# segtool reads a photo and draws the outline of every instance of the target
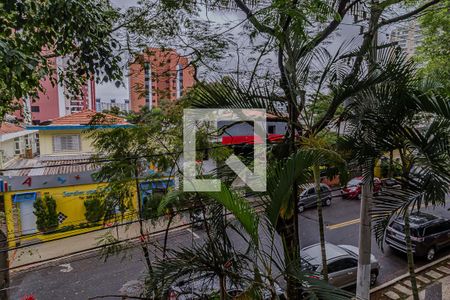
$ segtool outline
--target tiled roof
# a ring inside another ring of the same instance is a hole
[[[10,123],[6,122],[2,122],[0,128],[0,135],[2,134],[6,134],[11,133],[23,131],[25,130],[24,128],[15,124]]]
[[[92,163],[90,163],[92,160],[90,155],[75,155],[71,156],[43,157],[38,157],[31,159],[17,159],[4,166],[8,170],[3,172],[3,175],[8,176],[25,176],[48,175],[70,174],[97,170],[99,167]]]
[[[82,111],[65,116],[51,120],[51,125],[90,125],[94,117],[95,121],[91,124],[103,125],[122,124],[128,124],[125,119],[115,116],[107,114],[101,113],[96,112],[88,109]]]

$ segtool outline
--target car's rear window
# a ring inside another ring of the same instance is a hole
[[[405,229],[403,224],[397,222],[393,222],[391,226],[393,229],[399,232],[404,233]],[[420,232],[419,230],[415,228],[410,228],[411,236],[416,237],[421,237]]]

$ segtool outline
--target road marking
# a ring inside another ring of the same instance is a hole
[[[332,225],[330,225],[326,226],[327,229],[332,230],[348,226],[360,223],[360,219],[358,217],[357,219],[351,220],[344,222]]]
[[[201,237],[199,235],[194,232],[189,228],[185,229],[190,232],[194,237],[195,239],[199,239]]]
[[[72,271],[73,269],[73,268],[70,263],[66,263],[68,264],[62,264],[58,266],[62,267],[64,268],[59,271],[62,272],[67,273]]]

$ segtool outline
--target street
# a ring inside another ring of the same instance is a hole
[[[145,264],[142,260],[142,254],[140,248],[135,248],[126,253],[125,258],[114,256],[109,258],[106,264],[95,252],[74,258],[60,261],[12,275],[11,286],[11,299],[19,299],[25,295],[33,294],[38,299],[87,299],[91,297],[105,295],[116,295],[129,292],[135,280],[145,277]],[[326,228],[326,241],[336,244],[358,245],[359,211],[360,200],[345,200],[335,196],[330,207],[324,207],[324,217]],[[383,254],[373,237],[372,242],[372,252],[380,262],[381,270],[377,284],[381,284],[407,272],[406,255],[394,252],[386,245]],[[304,247],[319,242],[317,215],[316,209],[310,208],[300,214],[301,247]],[[187,246],[193,242],[201,239],[204,233],[201,229],[193,231],[184,229],[172,233],[169,237],[169,244],[171,248],[180,245]],[[426,263],[423,259],[416,258],[416,266],[420,267]],[[438,253],[437,259],[449,253],[450,250]],[[163,239],[162,235],[158,239]]]

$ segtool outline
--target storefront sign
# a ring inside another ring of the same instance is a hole
[[[93,190],[79,191],[64,191],[63,193],[63,197],[80,196],[87,195],[91,195],[96,193],[98,191],[95,189]]]

